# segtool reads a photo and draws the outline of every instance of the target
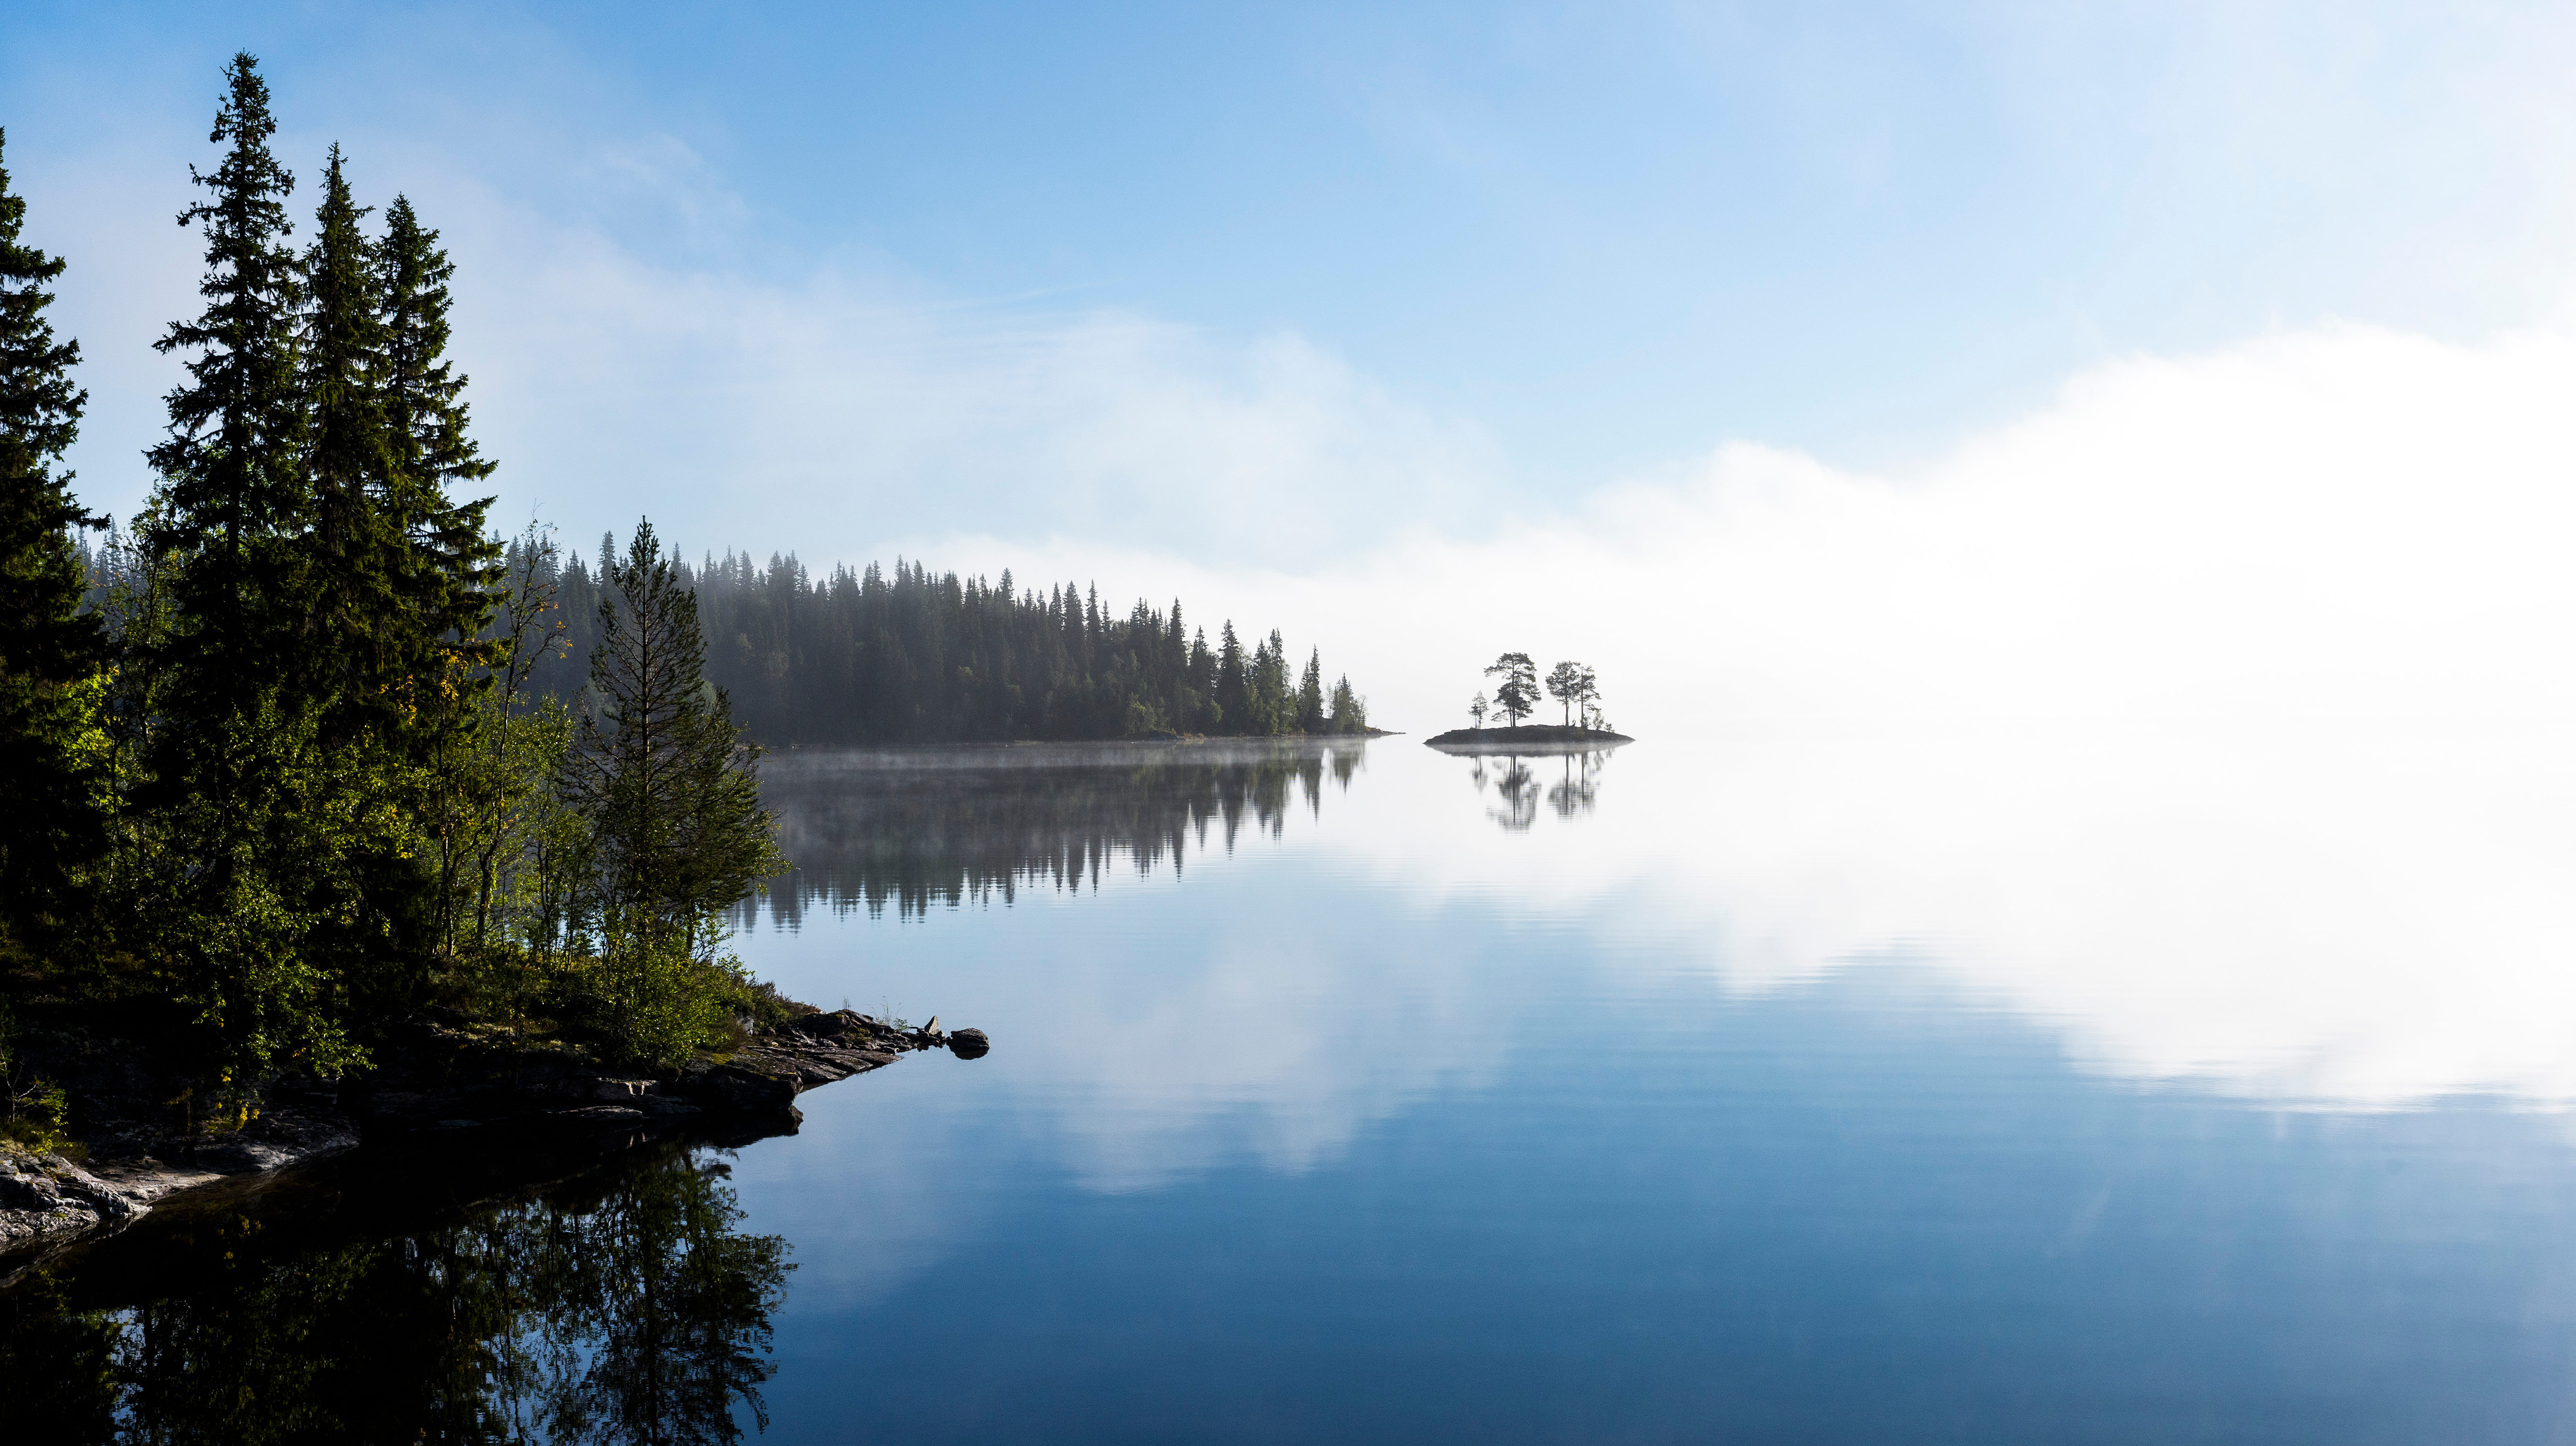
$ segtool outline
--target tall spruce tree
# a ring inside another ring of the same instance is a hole
[[[386,233],[378,249],[384,348],[379,393],[393,455],[391,491],[384,504],[392,528],[406,540],[408,564],[401,583],[415,646],[432,645],[445,654],[445,672],[453,678],[487,659],[462,644],[480,633],[496,606],[501,551],[486,534],[490,495],[474,495],[496,468],[472,440],[464,393],[468,380],[448,359],[451,263],[439,243],[439,233],[422,225],[408,198],[399,195],[387,209]],[[413,659],[416,676],[439,673],[435,657]]]
[[[169,393],[169,438],[148,454],[161,482],[138,528],[139,543],[164,578],[169,615],[147,663],[160,674],[141,790],[150,833],[139,878],[151,947],[207,1032],[215,1093],[244,1114],[274,1068],[295,1061],[329,1072],[364,1059],[347,1032],[347,952],[321,956],[312,947],[317,924],[340,919],[340,943],[365,957],[365,926],[350,916],[349,847],[394,824],[323,746],[324,713],[334,697],[335,670],[318,665],[317,512],[308,463],[305,375],[298,352],[305,290],[284,204],[294,182],[268,148],[276,126],[254,56],[235,55],[210,141],[227,147],[214,173],[190,175],[208,194],[179,217],[204,227],[206,308],[196,320],[175,323],[155,346],[163,352],[193,352],[186,384]]]
[[[1297,691],[1295,709],[1295,727],[1298,732],[1311,735],[1323,734],[1326,723],[1326,697],[1322,680],[1319,649],[1313,649],[1303,671]]]
[[[1246,660],[1240,643],[1229,619],[1223,625],[1217,654],[1214,693],[1216,723],[1227,731],[1235,733],[1256,732],[1251,701],[1248,689]]]
[[[86,397],[71,381],[78,343],[57,340],[44,314],[65,263],[21,242],[26,202],[11,192],[5,164],[0,164],[0,797],[0,948],[45,949],[74,906],[74,886],[81,870],[105,852],[106,833],[100,772],[87,742],[106,643],[97,617],[81,610],[88,572],[71,530],[100,524],[70,500],[71,473],[58,465],[76,434]],[[5,131],[0,131],[0,162],[5,162]]]
[[[335,143],[329,151],[314,240],[302,259],[306,297],[299,347],[313,522],[307,540],[315,606],[309,659],[322,673],[304,684],[327,696],[332,721],[325,738],[336,747],[387,732],[406,707],[404,658],[411,622],[399,605],[397,589],[404,569],[403,544],[383,505],[393,492],[395,463],[382,391],[386,334],[380,315],[375,253],[360,228],[368,209],[356,205],[346,179],[342,152]]]
[[[285,204],[295,182],[268,149],[276,126],[255,57],[240,52],[227,68],[227,92],[209,140],[228,147],[215,173],[190,175],[209,195],[180,213],[181,225],[202,224],[206,240],[205,309],[196,320],[175,323],[154,346],[161,352],[194,352],[187,383],[168,394],[170,438],[147,453],[161,484],[139,530],[144,546],[177,562],[176,706],[202,721],[241,716],[293,674],[311,612],[303,535],[313,519],[304,466],[305,410],[296,343],[303,296],[299,262],[284,242],[291,229]],[[165,789],[201,788],[214,780],[192,777],[192,754],[218,746],[212,736],[175,727],[160,734],[180,756],[162,759]]]

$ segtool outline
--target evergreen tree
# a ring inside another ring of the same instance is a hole
[[[727,696],[703,679],[704,643],[695,598],[648,522],[640,523],[623,561],[605,567],[608,594],[599,603],[600,638],[591,659],[591,682],[566,783],[568,801],[591,820],[600,910],[639,913],[654,923],[697,931],[747,895],[777,861],[757,787],[758,748],[740,740]]]
[[[215,173],[190,175],[210,196],[181,212],[180,224],[203,224],[206,239],[205,310],[196,321],[175,323],[155,345],[160,352],[193,351],[188,383],[169,394],[170,437],[147,455],[161,483],[140,530],[143,546],[184,564],[175,584],[179,707],[194,722],[212,725],[250,712],[290,672],[310,610],[300,540],[312,518],[304,472],[304,406],[296,343],[303,293],[298,262],[283,242],[291,228],[284,205],[294,181],[267,148],[276,127],[255,57],[241,52],[227,68],[228,92],[209,140],[229,147]],[[194,776],[217,761],[204,755],[217,744],[209,728],[164,729],[175,755],[162,759],[165,789],[200,788],[220,780]]]
[[[931,571],[915,561],[811,575],[789,554],[762,564],[730,552],[692,567],[673,559],[675,574],[699,599],[709,679],[726,688],[749,734],[775,746],[1025,739],[1105,739],[1169,731],[1257,736],[1297,730],[1297,680],[1282,666],[1263,673],[1267,712],[1251,705],[1254,664],[1237,641],[1230,669],[1178,607],[1161,613],[1140,598],[1122,615],[1094,603],[1085,589],[1058,584],[1042,594]],[[580,558],[565,559],[560,576],[576,659],[588,656],[595,607],[573,601],[588,585]],[[535,689],[568,698],[585,686],[578,662],[540,667]],[[1263,647],[1284,663],[1284,644]]]
[[[1210,650],[1202,628],[1194,630],[1186,665],[1188,684],[1198,705],[1192,711],[1192,727],[1194,731],[1211,733],[1219,730],[1221,713],[1217,702],[1218,692],[1219,665],[1215,654]]]
[[[0,812],[0,946],[40,947],[74,907],[73,883],[107,848],[101,779],[91,737],[106,644],[97,616],[82,612],[88,567],[71,529],[102,525],[73,503],[60,461],[75,435],[86,395],[71,382],[78,344],[56,339],[44,312],[54,299],[48,285],[66,269],[63,261],[22,243],[25,201],[10,192],[6,167],[0,164],[0,789],[8,803]],[[0,162],[5,162],[5,132],[0,132]]]
[[[297,343],[304,291],[284,204],[294,182],[268,149],[276,126],[256,60],[243,52],[227,68],[227,93],[209,139],[228,148],[213,174],[190,173],[209,196],[181,213],[181,224],[202,224],[206,241],[205,309],[196,320],[173,324],[156,349],[194,352],[188,383],[169,393],[170,437],[148,454],[161,480],[137,539],[164,583],[169,616],[144,664],[159,674],[144,766],[152,835],[141,883],[152,942],[174,972],[174,992],[212,1032],[222,1095],[244,1107],[276,1064],[296,1058],[329,1072],[361,1058],[344,1029],[346,981],[306,951],[313,928],[347,904],[345,848],[365,833],[399,825],[363,804],[364,789],[323,748],[321,724],[332,678],[316,668],[315,508],[307,468],[305,390]]]
[[[1325,731],[1326,717],[1326,701],[1320,668],[1320,651],[1314,648],[1302,674],[1296,696],[1295,731],[1310,735],[1319,735]]]
[[[307,304],[299,340],[313,524],[308,540],[315,610],[309,674],[301,685],[328,696],[334,724],[327,736],[333,744],[347,743],[363,730],[388,730],[408,706],[404,661],[409,623],[396,599],[404,564],[401,541],[381,506],[393,489],[395,462],[381,390],[386,334],[379,313],[375,254],[359,227],[368,209],[356,206],[345,178],[343,156],[335,143],[329,153],[315,239],[302,260]]]
[[[1331,698],[1330,731],[1338,735],[1365,734],[1369,729],[1364,702],[1352,690],[1346,674],[1336,681]]]
[[[1255,723],[1249,731],[1266,735],[1277,735],[1289,731],[1293,725],[1294,701],[1288,681],[1284,641],[1279,631],[1274,628],[1256,651],[1257,657],[1253,682]]]
[[[415,653],[407,669],[415,677],[451,676],[492,659],[448,644],[447,638],[473,638],[496,608],[500,552],[486,534],[491,496],[473,496],[495,469],[470,436],[465,377],[447,359],[453,266],[405,197],[398,196],[388,209],[385,237],[377,249],[383,348],[379,392],[392,459],[390,489],[382,504],[389,526],[406,544],[399,594],[413,621],[407,635]]]
[[[453,864],[476,814],[460,805],[467,796],[517,799],[516,785],[493,792],[511,772],[494,775],[492,751],[478,746],[472,734],[489,727],[507,755],[524,754],[526,741],[509,710],[534,661],[483,636],[499,603],[500,550],[485,534],[490,496],[454,501],[450,489],[479,487],[494,469],[470,437],[463,378],[447,359],[453,266],[405,197],[388,207],[385,238],[368,253],[375,289],[368,295],[378,339],[370,382],[385,464],[372,497],[386,608],[375,658],[386,744],[395,758],[422,766],[426,816],[443,866]],[[462,899],[451,873],[438,887],[435,935],[453,951]],[[472,907],[477,919],[488,917],[491,857],[485,857]],[[524,644],[533,619],[520,615],[505,632]],[[501,674],[501,710],[484,704]],[[543,583],[551,606],[551,577]]]
[[[726,695],[703,680],[704,643],[695,598],[648,523],[640,523],[623,563],[607,563],[588,695],[562,784],[565,801],[588,826],[581,869],[589,896],[577,909],[580,928],[597,951],[587,981],[597,1021],[627,1053],[652,1064],[673,1065],[706,1041],[743,985],[737,961],[715,958],[726,912],[783,863],[775,848],[771,818],[760,806],[756,772],[760,750],[740,739]]]
[[[1503,680],[1496,689],[1495,704],[1510,720],[1510,726],[1514,727],[1538,705],[1539,693],[1535,665],[1526,653],[1508,652],[1499,656],[1496,663],[1484,670],[1487,675],[1501,675]]]
[[[1256,726],[1247,685],[1246,662],[1241,645],[1229,619],[1223,625],[1217,654],[1214,692],[1216,721],[1230,732],[1252,732]]]

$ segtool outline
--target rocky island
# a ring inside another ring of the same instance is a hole
[[[1621,746],[1636,741],[1629,736],[1600,729],[1551,725],[1535,725],[1514,727],[1456,729],[1425,739],[1426,746],[1451,754],[1547,754],[1589,752]]]

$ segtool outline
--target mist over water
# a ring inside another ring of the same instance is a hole
[[[2077,377],[2050,407],[1901,476],[1865,476],[1756,446],[1725,449],[1694,475],[1651,479],[1482,543],[1413,538],[1322,576],[1224,574],[1159,559],[1063,549],[1041,565],[1070,575],[1182,577],[1187,594],[1238,613],[1298,619],[1370,695],[1373,719],[1420,735],[1461,724],[1482,663],[1507,647],[1596,665],[1614,725],[1688,761],[1577,857],[1432,847],[1399,817],[1360,845],[1415,861],[1431,889],[1507,878],[1515,895],[1569,914],[1649,910],[1709,934],[1700,954],[1729,987],[1763,989],[1901,946],[2053,1020],[2092,1066],[2139,1079],[2191,1078],[2265,1098],[2401,1103],[2468,1091],[2552,1103],[2570,1097],[2570,1049],[2553,1030],[2576,942],[2568,739],[2576,734],[2575,432],[2554,399],[2576,393],[2576,343],[2547,331],[2465,346],[2366,326],[2328,326],[2183,358],[2135,358]]]
[[[1277,758],[1078,751],[1022,771],[975,750],[854,789],[901,794],[948,768],[984,778],[948,795],[1009,841],[1033,818],[1063,826],[1032,858],[1088,857],[1083,873],[1022,870],[1020,887],[760,925],[741,945],[791,992],[973,1022],[996,1039],[986,1060],[888,1072],[863,1092],[817,1095],[794,1147],[746,1154],[739,1174],[754,1221],[802,1243],[776,1402],[792,1434],[855,1369],[906,1412],[966,1386],[956,1362],[983,1361],[976,1419],[998,1429],[1059,1409],[1183,1435],[1258,1436],[1246,1423],[1333,1419],[1368,1440],[1471,1419],[1499,1440],[1653,1436],[1653,1423],[1966,1440],[2157,1440],[2180,1411],[2214,1423],[2210,1439],[2411,1440],[2436,1420],[2460,1439],[2503,1440],[2558,1418],[2555,1367],[2576,1328],[2539,1282],[2576,1278],[2558,1235],[2576,1178],[2564,1127],[2564,999],[2509,967],[2459,969],[2533,920],[2451,914],[2484,904],[2555,908],[2543,880],[2494,874],[2529,837],[2483,834],[2520,775],[2442,764],[2457,736],[2235,741],[2227,732],[2079,730],[2037,726],[1652,738],[1595,758],[1450,758],[1394,738],[1290,763],[1279,824],[1177,849],[1131,824],[1138,800],[1244,793]],[[961,1279],[990,1279],[1016,1303],[998,1315],[951,1303]],[[1423,1394],[1389,1364],[1429,1355],[1459,1389]],[[841,889],[911,863],[842,856]]]

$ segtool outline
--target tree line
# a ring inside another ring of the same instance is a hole
[[[588,572],[582,688],[568,701],[535,686],[571,642],[543,535],[506,547],[485,533],[489,498],[471,498],[495,466],[472,441],[464,378],[448,359],[451,266],[434,231],[399,194],[372,226],[337,145],[326,154],[308,242],[294,244],[293,175],[270,149],[277,125],[256,59],[233,57],[210,138],[219,155],[180,220],[203,237],[202,311],[172,324],[155,346],[185,360],[142,514],[93,549],[63,461],[82,416],[77,343],[56,337],[45,313],[66,263],[22,242],[26,206],[0,168],[0,787],[0,1074],[11,1020],[112,1021],[190,1064],[212,1119],[243,1123],[279,1072],[363,1069],[379,1025],[431,1001],[577,1031],[618,1057],[666,1063],[781,1005],[722,951],[728,909],[781,863],[756,791],[758,755],[705,677],[695,590],[647,525]],[[16,1107],[28,1088],[12,1076],[9,1129],[23,1137],[56,1127]]]
[[[760,562],[730,550],[676,570],[679,585],[694,590],[707,641],[706,676],[726,693],[749,735],[772,748],[982,741],[1076,741],[1187,735],[1234,736],[1347,735],[1368,732],[1365,701],[1343,675],[1327,685],[1318,649],[1297,665],[1278,629],[1245,648],[1228,619],[1214,642],[1187,622],[1178,599],[1165,611],[1139,599],[1124,616],[1073,583],[1023,589],[1008,570],[995,582],[898,560],[893,567],[837,565],[817,577],[792,552]],[[528,581],[559,596],[568,639],[534,679],[537,690],[569,699],[586,681],[574,659],[587,656],[599,579],[578,552],[543,561]],[[513,544],[511,572],[522,575],[523,541]]]

